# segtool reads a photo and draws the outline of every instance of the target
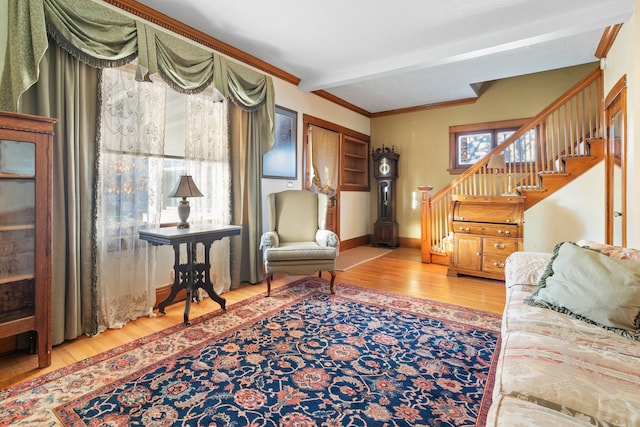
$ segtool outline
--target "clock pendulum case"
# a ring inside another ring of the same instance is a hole
[[[383,146],[372,151],[372,156],[374,164],[374,176],[377,181],[377,208],[378,218],[374,225],[373,244],[375,246],[385,245],[395,247],[399,245],[398,226],[396,219],[396,193],[395,183],[398,176],[397,171],[397,164],[399,156],[394,150],[395,149]]]

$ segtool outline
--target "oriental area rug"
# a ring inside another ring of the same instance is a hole
[[[218,311],[192,320],[192,326],[178,325],[134,342],[0,392],[0,425],[142,426],[481,426],[491,394],[492,370],[498,351],[500,316],[480,311],[338,283],[335,296],[328,293],[328,281],[310,276],[274,290],[271,298],[260,296],[232,305],[227,312]]]

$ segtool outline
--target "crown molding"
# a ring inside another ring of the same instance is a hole
[[[606,57],[617,36],[618,33],[623,24],[621,23],[606,27],[604,31],[598,46],[597,46],[594,56],[601,59]]]
[[[311,91],[318,96],[328,100],[334,103],[367,117],[371,118],[372,113],[346,101],[326,91],[322,90]]]

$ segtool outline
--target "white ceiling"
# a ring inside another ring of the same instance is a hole
[[[594,54],[605,27],[627,21],[634,11],[634,0],[370,0],[363,1],[347,0],[234,0],[137,0],[140,2],[300,78],[299,88],[304,91],[324,90],[371,113],[476,97],[472,85],[498,79],[592,62],[597,60]]]

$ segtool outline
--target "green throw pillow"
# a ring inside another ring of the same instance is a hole
[[[640,339],[640,265],[632,261],[611,258],[597,251],[579,246],[572,242],[563,242],[556,246],[551,260],[539,282],[536,291],[524,301],[530,305],[543,307],[568,314],[585,321],[616,332],[631,339]]]

